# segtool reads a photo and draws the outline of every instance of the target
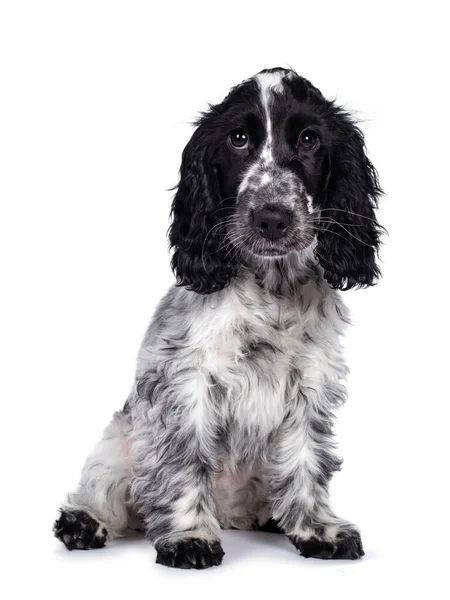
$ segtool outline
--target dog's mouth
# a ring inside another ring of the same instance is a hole
[[[303,232],[297,229],[292,232],[292,234],[280,240],[274,241],[263,238],[250,228],[243,228],[242,233],[230,232],[230,240],[232,245],[245,254],[264,259],[283,257],[291,253],[297,252],[310,246],[313,240],[313,235],[309,232]]]
[[[269,247],[262,249],[250,249],[250,252],[256,256],[263,257],[278,257],[287,255],[290,252],[286,249],[275,246],[273,247]]]

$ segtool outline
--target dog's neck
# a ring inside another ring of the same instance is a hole
[[[280,296],[290,295],[295,292],[298,288],[312,281],[323,282],[323,271],[314,255],[313,248],[309,247],[307,249],[281,257],[273,258],[269,258],[249,257],[241,263],[241,268],[243,273],[246,277],[253,276],[259,285],[264,289],[275,295]]]

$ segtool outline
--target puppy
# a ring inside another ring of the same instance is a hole
[[[380,189],[375,169],[366,155],[362,133],[343,109],[323,97],[320,91],[293,71],[279,68],[263,71],[232,89],[224,101],[203,114],[182,156],[180,180],[173,203],[169,239],[173,249],[172,266],[178,280],[158,306],[139,352],[135,383],[123,410],[116,413],[85,465],[78,489],[69,495],[54,526],[55,535],[70,549],[99,548],[131,527],[140,527],[157,549],[157,562],[168,566],[200,569],[221,564],[224,553],[220,541],[220,528],[277,530],[286,534],[302,556],[326,559],[357,559],[364,554],[358,527],[336,516],[330,508],[329,480],[341,464],[335,449],[332,427],[335,410],[346,400],[344,381],[347,372],[339,339],[349,319],[338,290],[372,286],[380,274],[376,261],[381,232],[375,214]]]

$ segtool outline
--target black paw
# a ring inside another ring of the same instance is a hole
[[[190,538],[171,543],[166,542],[156,546],[157,554],[156,563],[171,567],[187,569],[204,569],[213,566],[217,566],[221,564],[224,553],[219,541],[208,541],[194,538]]]
[[[355,530],[341,531],[333,541],[329,541],[321,540],[316,537],[312,537],[307,540],[303,540],[299,537],[290,536],[290,539],[302,556],[323,559],[350,559],[352,560],[360,558],[365,554],[363,548],[361,538],[359,532]]]
[[[283,534],[284,532],[279,526],[277,522],[271,518],[270,518],[263,524],[258,526],[258,530],[261,531],[272,533]]]
[[[56,521],[53,528],[55,536],[65,545],[68,550],[79,549],[84,550],[103,547],[107,538],[107,530],[97,521],[83,511],[79,510],[70,511],[62,510],[60,516]]]

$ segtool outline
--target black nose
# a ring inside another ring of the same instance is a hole
[[[253,222],[255,227],[262,237],[274,240],[279,239],[285,236],[288,228],[292,221],[292,214],[290,211],[283,208],[273,207],[267,207],[262,209],[258,210],[253,213]]]

